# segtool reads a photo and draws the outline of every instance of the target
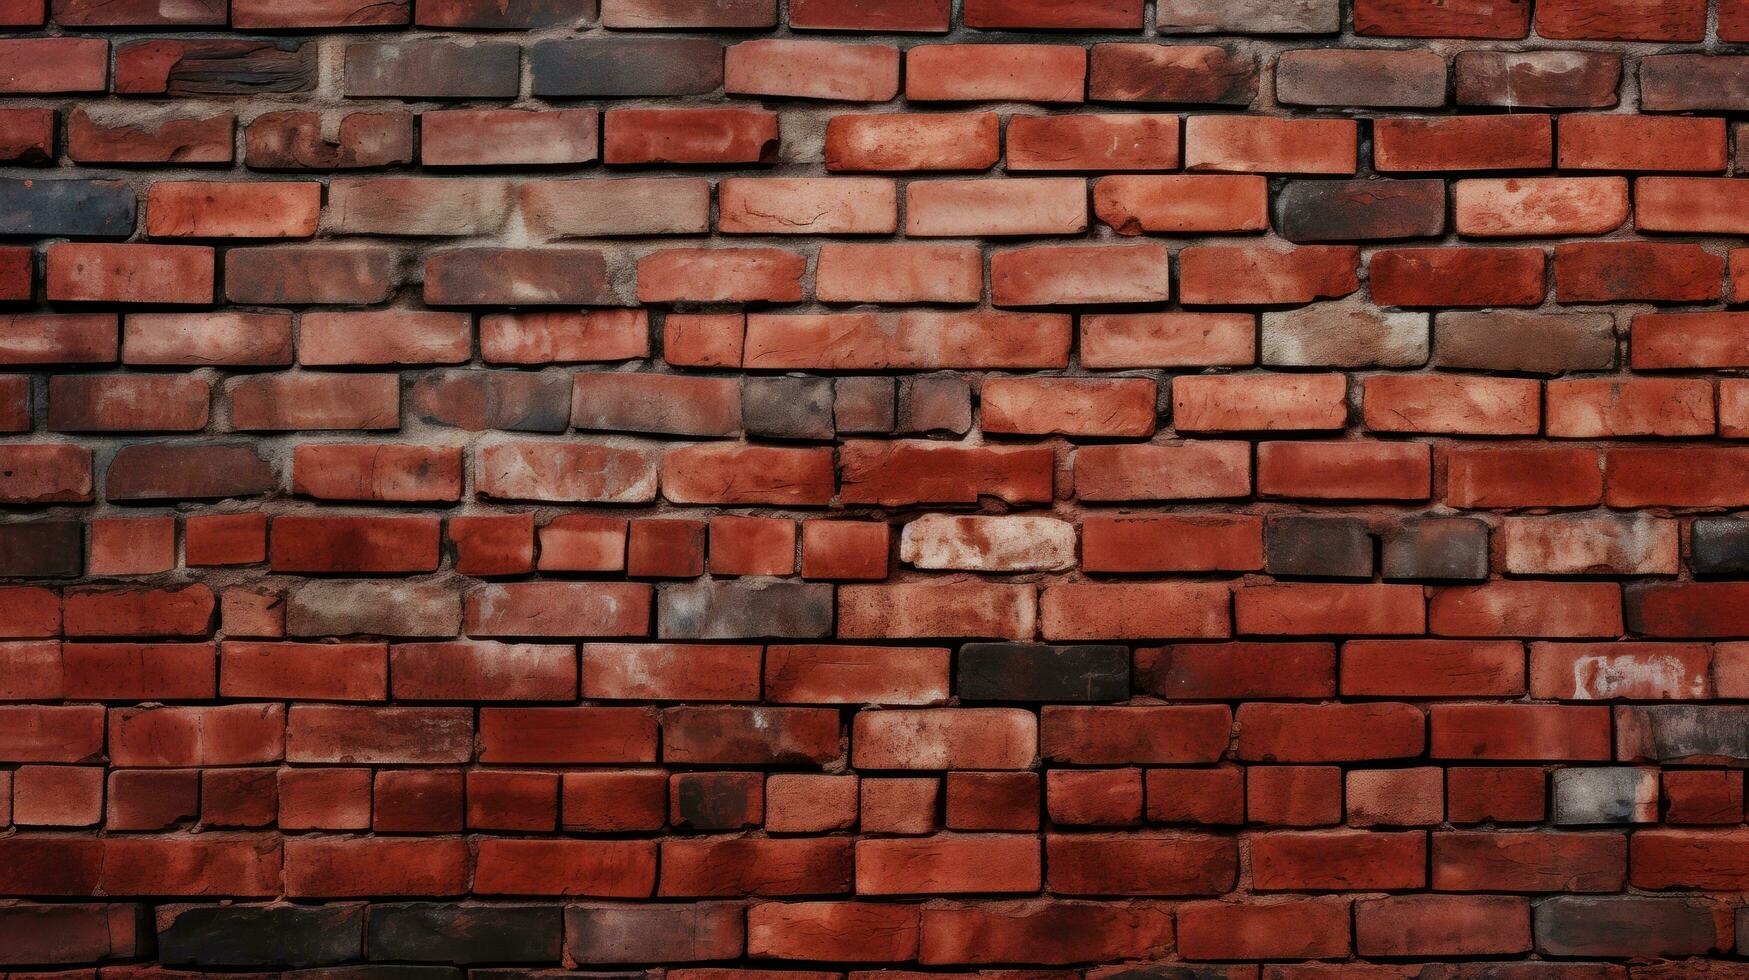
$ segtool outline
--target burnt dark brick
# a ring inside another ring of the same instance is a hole
[[[1696,897],[1613,896],[1568,896],[1553,897],[1537,904],[1532,914],[1536,949],[1540,954],[1561,956],[1652,957],[1699,955],[1719,950],[1720,934],[1714,919],[1721,907],[1712,900]]]
[[[365,944],[372,961],[405,961],[462,964],[485,962],[546,962],[560,959],[562,915],[558,906],[459,906],[454,904],[416,902],[370,906]]]
[[[241,443],[141,443],[121,447],[110,463],[105,478],[105,493],[108,500],[205,499],[258,495],[272,491],[279,484],[273,465],[262,457],[255,446]]]
[[[1322,242],[1403,239],[1440,236],[1445,230],[1445,184],[1437,179],[1404,180],[1288,181],[1276,196],[1276,226],[1281,237],[1294,242]]]
[[[965,434],[972,426],[972,391],[969,381],[957,375],[944,373],[901,379],[898,397],[898,431],[910,433],[942,433]]]
[[[270,304],[353,303],[369,304],[382,301],[391,293],[396,261],[391,250],[373,247],[314,247],[293,245],[229,249],[224,258],[225,297],[233,303]]]
[[[122,94],[161,94],[173,96],[242,96],[306,92],[315,88],[318,63],[317,44],[287,39],[275,40],[217,39],[207,40],[179,40],[159,39],[117,44],[115,56],[115,92]]]
[[[1618,708],[1616,720],[1616,756],[1619,760],[1685,764],[1714,763],[1722,762],[1738,765],[1749,761],[1749,708],[1742,705],[1631,705]],[[1628,589],[1627,596],[1631,620],[1637,590]]]
[[[520,86],[520,47],[512,42],[480,42],[467,44],[444,40],[420,40],[399,42],[359,42],[347,46],[345,58],[345,92],[350,97],[391,97],[449,99],[492,98],[515,98]]]
[[[417,4],[415,21],[418,26],[461,29],[507,30],[544,28],[585,24],[594,20],[597,13],[597,0],[425,0]]]
[[[1383,534],[1382,571],[1386,579],[1421,580],[1480,580],[1488,577],[1488,527],[1485,522],[1473,519],[1433,517],[1406,521]]]
[[[1749,109],[1749,56],[1672,54],[1646,57],[1640,62],[1640,83],[1643,108],[1648,111],[1737,111]]]
[[[756,772],[691,772],[678,774],[673,778],[671,823],[675,826],[699,830],[734,830],[759,825],[763,819],[763,798],[764,774]]]
[[[688,38],[594,38],[575,40],[547,40],[536,43],[530,51],[534,96],[553,97],[651,96],[705,94],[721,88],[724,76],[723,46],[714,40]]]
[[[831,439],[835,433],[834,418],[833,383],[829,378],[751,378],[743,383],[742,420],[746,432],[753,436],[789,439]]]
[[[488,305],[619,305],[620,300],[610,280],[605,258],[600,251],[581,249],[525,249],[467,248],[432,254],[426,260],[424,272],[424,294],[427,304],[449,306]]]
[[[1130,696],[1130,664],[1128,648],[1115,645],[1054,645],[1014,643],[974,643],[961,646],[957,661],[955,687],[962,701],[1093,702],[1125,700]]]
[[[1461,51],[1454,60],[1458,105],[1521,108],[1601,108],[1617,105],[1623,62],[1619,54],[1569,50],[1523,51]]]
[[[365,915],[362,903],[311,907],[289,906],[205,906],[162,911],[158,936],[159,960],[167,966],[222,967],[309,967],[341,963],[362,958]]]
[[[1434,319],[1432,362],[1437,367],[1473,370],[1506,371],[1553,375],[1573,371],[1606,370],[1615,364],[1617,345],[1613,317],[1606,313],[1565,312],[1552,314],[1507,310],[1440,312]]]
[[[1095,44],[1090,53],[1089,96],[1094,101],[1235,105],[1248,106],[1258,93],[1258,71],[1254,57],[1219,46],[1128,43]]]
[[[1731,517],[1699,517],[1692,522],[1690,542],[1690,567],[1696,575],[1738,575],[1749,573],[1749,520]]]
[[[831,633],[833,617],[833,591],[830,585],[783,581],[703,581],[664,585],[658,591],[658,635],[665,639],[725,639],[767,637],[824,637]]]
[[[135,230],[136,196],[129,184],[118,180],[28,179],[0,178],[0,235],[38,237],[127,237]]]
[[[82,571],[83,548],[81,523],[69,521],[34,521],[22,523],[0,524],[0,577],[77,577]]]
[[[1371,578],[1373,571],[1374,547],[1368,521],[1362,518],[1329,516],[1285,515],[1271,518],[1265,523],[1265,564],[1269,574],[1281,576],[1310,576],[1352,578]]]
[[[848,433],[892,432],[896,424],[896,380],[888,377],[837,378],[834,393],[834,420],[837,431]]]
[[[427,422],[474,431],[490,429],[531,432],[562,432],[570,425],[571,378],[561,373],[474,370],[445,370],[422,375],[411,389],[412,410]]]

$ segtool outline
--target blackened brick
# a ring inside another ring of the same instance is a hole
[[[1698,575],[1734,575],[1749,574],[1749,520],[1733,517],[1702,517],[1694,520],[1691,528],[1690,547],[1690,567]]]
[[[1311,576],[1353,578],[1371,578],[1373,571],[1374,546],[1367,521],[1363,518],[1299,515],[1286,515],[1272,518],[1265,524],[1265,564],[1270,574],[1281,576]]]
[[[753,436],[790,439],[832,439],[835,430],[833,418],[833,383],[828,378],[749,378],[743,385],[742,423],[747,433]]]
[[[33,179],[0,179],[0,235],[38,237],[108,237],[125,238],[131,234],[135,225],[136,200],[134,192],[125,182],[117,180]]]
[[[1128,647],[1101,645],[1054,646],[1041,644],[1002,643],[975,643],[962,646],[958,655],[955,684],[957,694],[963,701],[1092,702],[1125,700],[1130,696],[1130,671]]]
[[[1433,579],[1474,580],[1485,579],[1488,574],[1488,527],[1483,521],[1465,518],[1434,518],[1409,520],[1383,534],[1382,566],[1386,579]]]
[[[1445,193],[1444,180],[1289,181],[1276,195],[1276,227],[1281,237],[1294,242],[1318,242],[1401,239],[1435,237],[1443,233],[1445,224]]]
[[[561,909],[556,906],[491,907],[418,902],[371,906],[368,919],[367,948],[372,961],[405,961],[464,964],[487,962],[551,962],[559,959],[561,943]]]
[[[315,88],[318,60],[317,43],[292,40],[211,39],[207,40],[153,39],[116,45],[114,90],[121,94],[189,96],[243,96],[305,92]]]
[[[275,967],[300,968],[330,965],[360,959],[363,950],[364,906],[351,903],[325,906],[202,906],[161,911],[158,938],[159,959],[165,966],[220,967]]]
[[[686,38],[594,38],[575,40],[547,40],[536,43],[530,51],[534,94],[546,98],[692,95],[713,92],[723,85],[724,63],[722,44],[713,40]]]
[[[505,42],[477,42],[470,45],[441,39],[393,42],[364,42],[347,45],[345,60],[345,86],[348,97],[458,98],[515,98],[520,86],[520,46]]]
[[[58,578],[78,576],[82,571],[83,550],[81,524],[69,521],[33,521],[21,523],[0,524],[0,577]]]

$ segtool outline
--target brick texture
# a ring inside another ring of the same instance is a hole
[[[1749,977],[1749,376],[1749,52],[1747,0],[0,0],[0,980],[1336,980],[1659,980]]]

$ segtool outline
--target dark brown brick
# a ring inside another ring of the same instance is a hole
[[[1277,192],[1275,224],[1281,237],[1294,242],[1316,242],[1399,239],[1437,237],[1443,233],[1445,225],[1445,184],[1441,179],[1411,180],[1289,181]]]
[[[272,40],[215,39],[191,40],[158,39],[119,43],[115,50],[114,89],[118,94],[185,96],[244,96],[306,92],[315,88],[318,56],[316,43],[288,39]]]
[[[201,499],[259,495],[277,488],[278,479],[273,467],[253,446],[240,443],[142,443],[122,447],[111,460],[105,476],[105,494],[108,500]]]
[[[1475,50],[1461,52],[1455,57],[1456,95],[1458,105],[1521,108],[1597,108],[1617,105],[1622,72],[1622,56],[1612,53],[1569,50],[1516,52]]]
[[[1444,58],[1428,50],[1404,50],[1400,51],[1320,49],[1285,51],[1277,60],[1275,74],[1277,100],[1285,104],[1310,106],[1427,108],[1445,105],[1447,68]]]
[[[582,305],[613,306],[622,303],[609,278],[605,257],[600,251],[585,249],[522,249],[472,248],[433,253],[426,260],[424,272],[424,297],[427,304],[445,306],[492,305]]]
[[[1256,96],[1259,78],[1254,57],[1221,46],[1124,43],[1094,44],[1090,55],[1089,97],[1095,101],[1199,104],[1248,105]]]
[[[591,38],[574,40],[545,40],[536,43],[530,51],[534,95],[559,98],[688,95],[710,93],[722,87],[724,70],[723,46],[715,40],[687,38]]]
[[[1749,109],[1749,56],[1733,55],[1669,54],[1649,56],[1640,62],[1640,83],[1642,107],[1648,111],[1737,111]]]
[[[515,98],[520,86],[520,47],[513,42],[479,41],[470,44],[453,41],[424,39],[387,42],[356,42],[347,46],[345,54],[345,91],[349,97],[400,97],[440,99]]]
[[[0,524],[0,577],[47,578],[65,578],[80,576],[83,566],[83,546],[82,525],[74,521],[29,521],[18,523]]]

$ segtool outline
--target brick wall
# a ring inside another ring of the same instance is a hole
[[[671,971],[672,980],[1323,980],[1653,980],[1749,977],[1744,767],[1749,757],[1749,500],[1749,196],[1738,120],[1749,114],[1749,0],[45,0],[0,0],[0,956],[0,978],[155,980],[184,969],[293,980],[495,980]]]

